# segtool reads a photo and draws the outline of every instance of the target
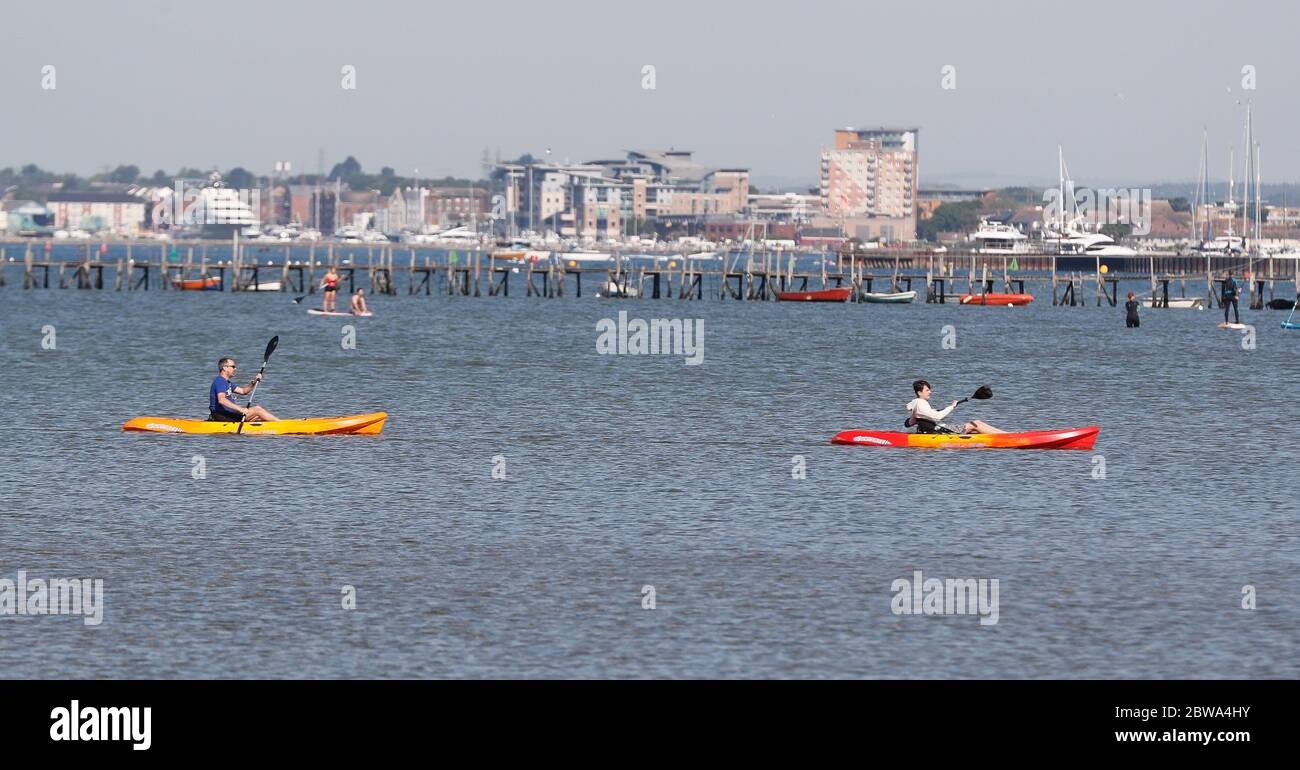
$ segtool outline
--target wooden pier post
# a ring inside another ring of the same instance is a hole
[[[1213,309],[1215,299],[1212,274],[1211,260],[1211,256],[1207,253],[1206,260],[1207,299],[1207,306]]]
[[[309,251],[307,269],[307,279],[304,291],[309,294],[314,294],[316,287],[316,283],[314,279],[314,273],[316,265],[315,254],[316,246],[314,242],[309,245]]]
[[[1273,256],[1271,252],[1267,259],[1268,265],[1267,270],[1268,303],[1274,299],[1274,272]],[[1261,305],[1265,304],[1261,294]],[[2,260],[2,253],[0,253],[0,260]]]
[[[1150,292],[1153,299],[1153,307],[1156,290],[1155,258],[1152,254],[1149,258],[1150,278]]]
[[[1051,268],[1052,300],[1053,307],[1059,305],[1057,293],[1058,289],[1057,266],[1057,255],[1051,255]]]
[[[1100,266],[1100,256],[1095,256],[1095,270],[1094,274],[1095,282],[1096,306],[1101,307],[1101,302],[1103,290]]]

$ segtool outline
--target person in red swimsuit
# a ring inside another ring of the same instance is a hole
[[[335,306],[336,294],[341,278],[332,264],[324,276],[320,286],[324,290],[322,310],[325,312],[335,312]]]

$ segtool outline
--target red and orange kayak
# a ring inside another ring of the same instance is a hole
[[[174,287],[181,290],[198,291],[217,290],[220,288],[221,280],[218,276],[210,276],[205,278],[181,280],[173,280]]]
[[[852,430],[839,433],[832,438],[831,443],[862,446],[934,448],[974,448],[1063,449],[1092,450],[1099,432],[1099,426],[1089,426],[1084,428],[993,434],[973,434],[965,435],[943,434],[924,434],[888,431]]]
[[[960,304],[1008,306],[1022,306],[1031,303],[1034,299],[1032,295],[1021,293],[986,293],[982,294],[964,294],[960,296]]]
[[[852,287],[840,287],[813,291],[777,292],[776,296],[779,301],[801,301],[824,302],[846,302],[851,295]]]
[[[388,413],[379,412],[350,416],[283,420],[263,422],[249,422],[244,424],[242,434],[309,435],[340,435],[344,434],[371,435],[381,434]],[[157,417],[137,417],[123,424],[123,431],[195,434],[233,434],[239,432],[239,423]]]

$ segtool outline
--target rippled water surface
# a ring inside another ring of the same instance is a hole
[[[88,628],[76,617],[0,616],[0,677],[1293,677],[1300,674],[1297,470],[1300,458],[1300,332],[1282,332],[1277,311],[1246,312],[1258,335],[1256,350],[1242,350],[1242,333],[1214,329],[1214,311],[1145,311],[1141,330],[1125,330],[1121,309],[1053,308],[1045,286],[1031,308],[840,305],[525,298],[518,284],[509,298],[379,297],[371,320],[311,318],[285,295],[26,290],[0,288],[4,371],[0,407],[11,429],[1,467],[0,577],[94,577],[105,581],[104,623]],[[957,410],[1006,428],[1102,426],[1095,452],[933,451],[830,446],[832,433],[854,427],[900,428],[915,377],[935,383],[937,405],[989,383],[996,397]],[[120,423],[136,415],[203,416],[217,358],[233,354],[250,377],[271,334],[282,340],[256,398],[284,418],[387,410],[392,416],[381,437],[248,437],[123,434]],[[617,314],[704,319],[704,364],[687,367],[680,356],[597,356],[595,323]],[[999,579],[999,621],[892,614],[892,582],[920,569],[926,577]],[[356,350],[341,347],[344,322],[356,325]],[[343,586],[355,586],[357,609],[341,608]],[[641,608],[645,585],[654,585],[656,610]],[[944,325],[954,326],[956,350],[941,347]],[[1245,585],[1254,586],[1257,609],[1241,608]],[[56,350],[41,349],[45,325],[55,329]],[[506,480],[491,477],[496,455],[505,459]],[[797,455],[806,461],[807,479],[791,478]],[[191,478],[201,454],[207,478]]]

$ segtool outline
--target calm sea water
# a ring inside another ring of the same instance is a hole
[[[100,577],[106,586],[103,624],[87,628],[78,617],[0,616],[0,677],[1293,677],[1300,674],[1297,468],[1300,464],[1300,333],[1281,331],[1277,311],[1245,312],[1257,329],[1257,348],[1244,351],[1241,333],[1214,329],[1215,311],[1144,311],[1141,330],[1125,330],[1121,308],[1052,308],[1042,285],[1031,308],[842,305],[523,298],[380,297],[374,319],[311,318],[284,295],[159,292],[21,291],[11,275],[0,295],[1,410],[11,431],[0,473],[0,578]],[[283,418],[386,410],[392,415],[382,437],[215,437],[124,434],[119,425],[133,415],[203,416],[217,358],[233,354],[250,377],[271,334],[282,340],[256,398]],[[991,384],[995,399],[961,406],[956,414],[1015,429],[1101,425],[1095,452],[984,452],[893,450],[829,445],[832,433],[854,427],[900,428],[914,377],[935,383],[937,405]],[[687,367],[680,356],[598,356],[596,323],[624,309],[636,317],[703,319],[704,364]],[[891,583],[917,570],[927,577],[999,579],[999,621],[893,614]],[[356,350],[342,348],[343,321],[356,326]],[[41,349],[44,326],[55,327],[56,349]],[[943,326],[954,326],[957,349],[942,348]],[[355,588],[356,610],[341,608],[344,586]],[[1243,587],[1254,586],[1256,610],[1242,609]],[[656,609],[643,609],[643,586],[654,586]],[[506,480],[492,479],[495,456],[505,459]],[[791,478],[797,455],[808,478]],[[199,455],[207,478],[191,477]]]

